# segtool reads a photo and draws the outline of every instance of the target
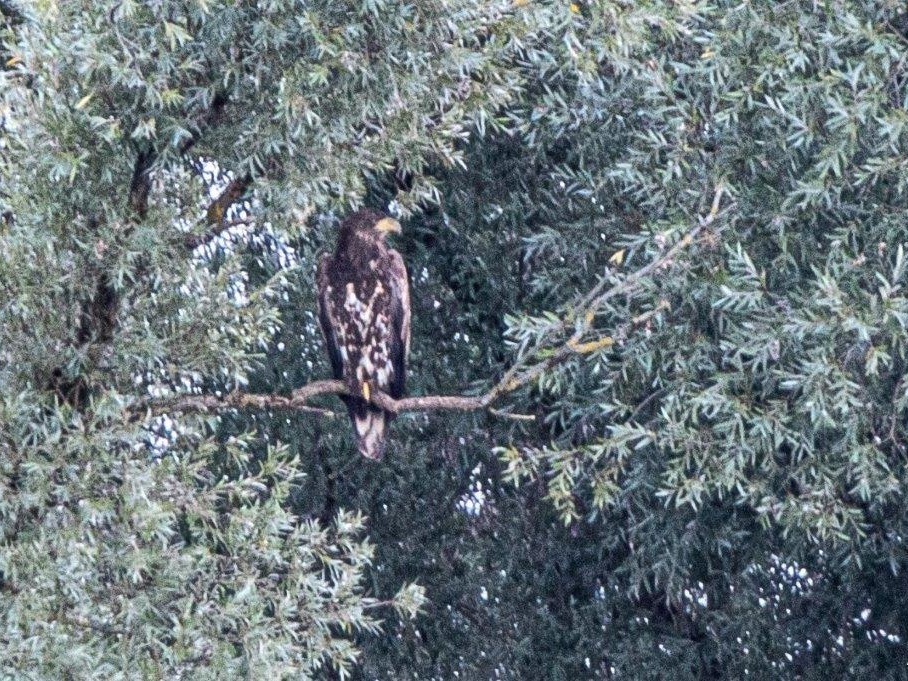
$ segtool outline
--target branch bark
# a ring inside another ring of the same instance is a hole
[[[450,395],[432,395],[395,399],[383,392],[373,392],[369,402],[393,414],[415,411],[471,411],[484,409],[503,417],[529,420],[530,416],[510,414],[491,408],[492,404],[501,397],[533,381],[546,371],[574,356],[588,354],[613,346],[613,336],[604,336],[584,342],[584,337],[591,329],[597,312],[608,299],[635,291],[649,274],[671,265],[680,253],[694,242],[699,233],[713,223],[720,214],[720,207],[724,189],[720,185],[715,192],[709,212],[698,219],[698,223],[662,255],[619,281],[610,288],[605,287],[615,279],[611,274],[607,275],[589,292],[581,298],[575,310],[567,314],[534,346],[514,363],[488,391],[476,396]],[[317,380],[293,391],[289,396],[236,392],[220,397],[212,395],[186,395],[169,398],[148,398],[137,402],[129,409],[137,417],[184,411],[198,411],[205,412],[245,408],[298,410],[336,417],[336,412],[312,406],[308,403],[317,396],[329,394],[358,396],[341,380]],[[635,317],[617,331],[616,336],[648,320],[668,305],[663,301],[652,310]],[[566,333],[573,323],[575,329],[567,339],[553,347],[550,342],[553,338]],[[731,211],[732,203],[723,212]]]
[[[206,213],[206,222],[211,227],[206,233],[198,235],[194,234],[188,235],[185,239],[186,247],[192,249],[210,242],[229,228],[236,225],[250,222],[250,219],[246,219],[231,221],[225,219],[228,209],[241,198],[253,180],[248,174],[231,181],[221,194],[209,204]]]
[[[107,344],[113,337],[119,305],[119,297],[107,273],[102,272],[98,276],[95,294],[82,305],[80,324],[77,334],[77,341],[81,346],[91,341],[97,344]],[[128,204],[136,221],[141,221],[146,216],[151,185],[150,169],[155,159],[154,149],[148,148],[138,152],[134,166],[128,198]]]
[[[327,416],[338,416],[336,412],[312,406],[308,403],[317,396],[329,394],[358,396],[343,381],[331,379],[313,381],[292,392],[289,396],[273,394],[261,394],[234,392],[221,397],[213,395],[184,395],[171,398],[149,398],[136,403],[131,410],[135,413],[146,413],[152,415],[175,411],[215,411],[250,408],[267,409],[285,409],[312,412]],[[370,402],[394,414],[409,411],[450,410],[468,411],[484,408],[495,398],[490,391],[482,396],[429,396],[404,398],[396,400],[384,392],[372,392]]]

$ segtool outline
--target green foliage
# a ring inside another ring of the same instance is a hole
[[[902,2],[494,1],[232,2],[225,0],[64,2],[0,3],[0,289],[0,530],[0,639],[11,676],[191,678],[353,676],[368,678],[878,678],[904,672],[906,560],[906,243],[908,18]],[[415,394],[477,392],[518,362],[535,376],[495,406],[535,420],[450,412],[402,414],[394,423],[388,461],[373,467],[358,460],[344,418],[269,411],[155,415],[143,400],[172,393],[283,392],[328,374],[310,290],[316,256],[333,245],[337,217],[360,203],[394,207],[407,219],[398,245],[410,267],[414,311],[410,390]],[[252,231],[209,223],[208,202],[233,180],[241,189]],[[592,291],[622,290],[601,300]]]

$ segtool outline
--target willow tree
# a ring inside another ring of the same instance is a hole
[[[195,391],[213,395],[243,387],[282,323],[278,303],[293,292],[295,259],[268,255],[255,237],[227,248],[223,238],[237,222],[230,205],[242,200],[286,257],[286,245],[307,232],[310,213],[347,209],[361,200],[368,178],[395,173],[416,176],[411,202],[430,200],[438,191],[421,170],[429,160],[447,166],[461,162],[457,145],[473,122],[492,115],[514,95],[513,76],[497,66],[510,49],[507,32],[523,30],[502,6],[466,2],[422,4],[176,1],[4,3],[0,87],[3,310],[0,314],[3,550],[0,559],[0,628],[5,668],[36,677],[232,677],[238,674],[310,675],[327,665],[344,671],[358,654],[350,631],[376,631],[383,607],[412,615],[421,600],[417,589],[367,594],[362,578],[372,550],[363,537],[362,516],[339,510],[321,523],[294,512],[287,501],[300,476],[292,454],[278,441],[259,449],[257,432],[218,434],[214,416],[188,415],[178,420],[145,410],[144,399]],[[209,191],[206,168],[214,164],[223,172],[222,185]]]
[[[714,678],[890,674],[904,657],[905,488],[905,97],[908,31],[902,2],[527,2],[339,2],[49,2],[0,2],[4,23],[0,145],[2,234],[0,340],[2,477],[0,583],[4,659],[18,675],[153,677],[317,674],[326,664],[345,670],[361,650],[364,677]],[[413,392],[458,399],[405,402],[387,462],[362,467],[329,401],[309,403],[327,372],[312,315],[311,274],[316,252],[331,245],[337,216],[362,203],[395,207],[407,220],[399,247],[409,261],[414,295]],[[422,597],[411,581],[426,586],[426,614],[409,619]]]

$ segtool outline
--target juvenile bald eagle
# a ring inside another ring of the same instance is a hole
[[[318,307],[320,324],[327,344],[334,376],[347,384],[354,396],[342,396],[352,421],[359,452],[371,459],[379,460],[385,451],[385,424],[395,416],[369,403],[370,395],[378,389],[397,399],[404,395],[406,363],[410,342],[410,305],[407,272],[401,255],[385,243],[388,233],[400,233],[400,225],[396,220],[375,211],[365,209],[352,214],[342,222],[335,253],[322,256],[317,271]]]

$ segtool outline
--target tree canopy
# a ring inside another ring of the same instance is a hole
[[[0,0],[0,646],[7,678],[279,678],[512,679],[895,678],[905,674],[908,453],[906,246],[908,242],[908,13],[902,1],[500,0],[349,1],[121,0]],[[339,219],[362,205],[393,212],[405,227],[395,242],[410,270],[413,311],[410,393],[428,399],[401,402],[382,464],[361,461],[336,397],[315,317],[313,274],[318,255],[333,247]]]

